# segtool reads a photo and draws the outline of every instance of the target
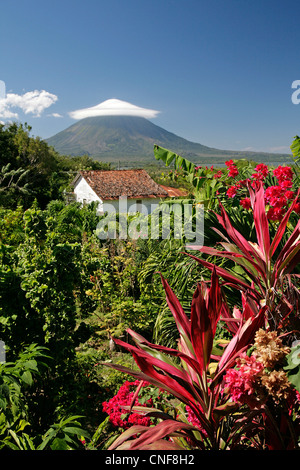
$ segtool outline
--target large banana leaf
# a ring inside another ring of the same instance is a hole
[[[181,169],[187,173],[187,179],[193,186],[197,192],[199,192],[204,183],[204,179],[200,179],[199,177],[195,175],[196,169],[195,164],[175,153],[171,151],[157,145],[154,145],[154,155],[156,160],[160,160],[164,162],[166,166],[170,166],[173,161],[176,169]]]
[[[290,147],[292,151],[293,155],[293,158],[296,163],[300,163],[300,137],[295,135],[294,140]]]

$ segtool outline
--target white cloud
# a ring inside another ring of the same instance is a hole
[[[61,114],[57,113],[53,113],[48,116],[51,116],[57,118],[62,118],[63,116]]]
[[[268,150],[269,152],[274,153],[290,153],[290,147],[286,146],[280,146],[276,147],[270,147]]]
[[[159,112],[159,111],[139,107],[127,102],[116,99],[109,99],[93,107],[76,110],[69,113],[70,117],[74,119],[83,119],[88,117],[101,116],[123,115],[130,116],[136,116],[148,118],[155,118]]]
[[[34,90],[20,95],[13,93],[7,93],[6,97],[0,99],[0,117],[5,118],[18,118],[18,113],[11,109],[19,108],[26,114],[32,114],[37,117],[40,117],[43,111],[48,108],[52,105],[58,100],[57,96],[48,92],[44,90]]]
[[[259,152],[270,153],[283,153],[285,154],[290,153],[290,148],[287,146],[267,147],[261,147],[257,148],[250,146],[248,147],[242,148],[241,151]]]
[[[0,117],[5,119],[18,118],[18,114],[11,111],[10,111],[9,107],[6,103],[5,99],[0,99]]]

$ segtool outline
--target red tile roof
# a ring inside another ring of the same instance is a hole
[[[159,185],[166,191],[167,191],[169,197],[187,197],[189,193],[188,192],[181,189],[170,187],[162,185]]]
[[[114,170],[104,171],[100,170],[94,171],[80,171],[78,176],[73,183],[75,185],[78,180],[79,175],[81,175],[95,192],[102,200],[108,200],[117,199],[121,196],[125,196],[128,198],[135,198],[139,199],[146,198],[163,198],[168,197],[168,192],[159,185],[155,183],[145,170],[139,169],[133,169],[129,170]]]

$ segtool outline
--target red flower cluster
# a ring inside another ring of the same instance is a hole
[[[268,166],[264,164],[260,163],[262,164],[258,164],[255,168],[256,173],[254,173],[252,174],[252,178],[255,180],[263,181],[264,178],[268,175],[269,171]]]
[[[103,411],[107,413],[110,417],[110,421],[114,426],[119,427],[126,429],[136,424],[148,426],[151,424],[151,419],[140,414],[133,412],[129,414],[129,410],[124,408],[130,406],[137,386],[138,386],[141,381],[137,380],[133,382],[126,381],[120,388],[117,394],[107,402],[102,402]],[[139,403],[138,398],[136,398],[133,406],[148,406],[145,404]],[[152,406],[152,399],[151,398],[146,402]],[[149,385],[147,382],[143,385]]]
[[[233,160],[228,160],[230,161],[226,161],[225,164],[227,166],[228,170],[228,175],[229,177],[233,177],[237,176],[239,172],[236,165],[234,164]]]
[[[268,213],[268,218],[271,220],[281,220],[286,212],[288,203],[289,200],[293,199],[294,193],[291,189],[293,185],[293,173],[291,168],[286,166],[286,167],[279,166],[279,167],[273,170],[273,175],[277,178],[278,182],[278,186],[271,186],[266,188],[265,195],[265,199],[266,203],[270,206]]]
[[[227,191],[227,196],[232,198],[236,196],[238,189],[238,187],[236,186],[230,186],[228,190]]]
[[[251,201],[249,197],[247,197],[245,198],[240,201],[240,206],[241,204],[243,208],[249,210],[251,207]]]
[[[268,220],[281,221],[288,207],[289,201],[295,197],[295,193],[291,189],[293,185],[293,172],[291,168],[287,166],[277,166],[279,167],[273,170],[273,176],[278,180],[278,185],[270,186],[265,189],[265,201],[268,206]],[[254,189],[258,189],[261,183],[263,183],[269,172],[269,167],[262,163],[255,166],[255,172],[248,179],[239,181],[229,187],[226,193],[228,197],[232,198],[235,197],[240,189],[250,186]],[[232,160],[226,162],[226,166],[228,167],[228,177],[236,176],[238,172]],[[250,197],[246,197],[240,200],[240,204],[246,209],[251,209]],[[294,211],[300,215],[300,201],[297,201],[294,207]]]
[[[291,168],[290,167],[286,167],[278,166],[278,168],[276,169],[274,169],[273,174],[277,179],[280,185],[287,181],[289,182],[292,181],[293,177],[293,173]]]
[[[284,215],[286,211],[286,205],[289,199],[286,197],[284,189],[280,186],[271,186],[266,188],[265,195],[265,199],[266,203],[270,205],[268,213],[268,218],[271,220],[281,220]]]
[[[217,171],[214,175],[214,178],[220,178],[224,175],[223,174],[222,170]]]
[[[252,174],[251,179],[249,177],[245,180],[241,180],[239,181],[228,189],[227,194],[230,197],[234,197],[237,193],[238,189],[245,187],[249,185],[254,189],[258,189],[260,184],[268,174],[269,170],[267,165],[260,163],[255,168],[255,173]],[[225,162],[229,170],[228,175],[229,177],[236,176],[238,173],[236,166],[232,165],[232,160],[228,161],[230,162]],[[245,204],[246,208],[250,208],[247,201],[246,201],[241,205]]]

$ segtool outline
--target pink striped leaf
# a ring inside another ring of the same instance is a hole
[[[244,290],[244,291],[251,290],[253,294],[258,300],[262,298],[261,294],[258,292],[248,284],[240,277],[232,274],[232,273],[225,269],[217,266],[205,260],[203,260],[191,254],[187,253],[187,255],[212,271],[215,268],[217,275],[221,277],[225,280],[231,283],[236,288]]]
[[[261,183],[259,189],[254,193],[251,187],[249,187],[250,199],[252,203],[253,212],[255,228],[256,228],[256,233],[259,246],[265,257],[265,263],[270,257],[270,240],[269,225],[265,208],[264,189]]]
[[[133,441],[130,447],[130,450],[138,450],[143,446],[151,444],[167,436],[171,436],[175,433],[185,431],[195,431],[199,432],[199,429],[194,427],[189,424],[169,419],[169,420],[162,421],[153,428],[148,429],[148,431],[142,433],[142,435]],[[185,435],[187,437],[186,432]]]

